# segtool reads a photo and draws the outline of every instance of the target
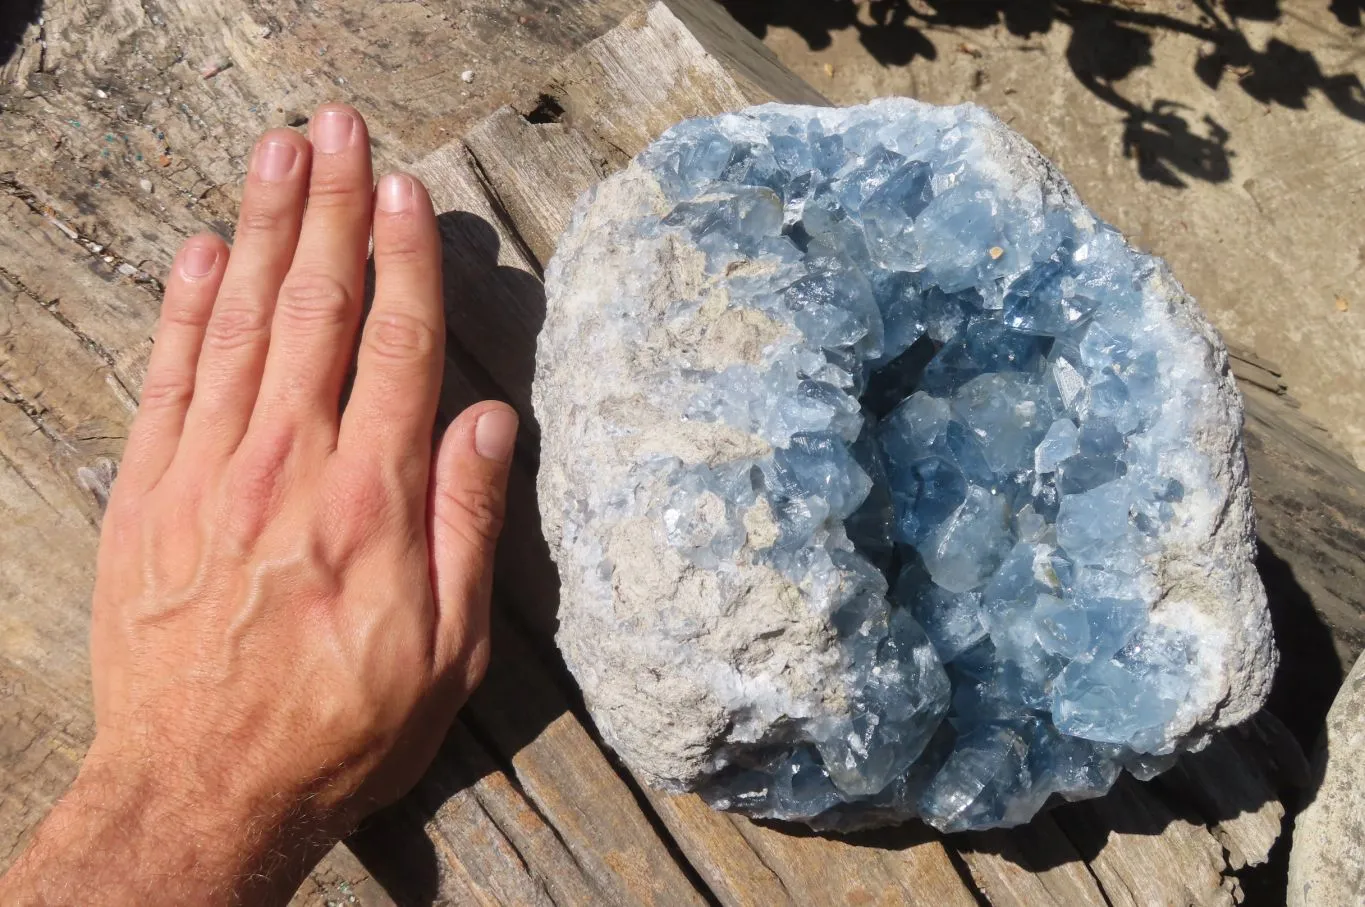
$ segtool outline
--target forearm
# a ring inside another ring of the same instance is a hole
[[[0,880],[0,902],[7,905],[54,904],[168,905],[192,903],[204,905],[283,904],[332,842],[329,835],[315,827],[311,833],[296,816],[232,804],[194,803],[191,796],[167,789],[152,773],[88,766],[37,830],[26,851]]]

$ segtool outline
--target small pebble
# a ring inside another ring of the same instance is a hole
[[[232,66],[232,62],[225,58],[218,58],[203,65],[199,71],[201,76],[205,79],[210,79],[224,71]]]
[[[474,70],[464,70],[460,76],[461,80],[466,83],[473,83],[475,76]]]
[[[153,185],[150,180],[144,178],[138,183],[143,191],[149,194],[153,192]]]

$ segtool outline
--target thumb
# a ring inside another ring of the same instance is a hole
[[[432,473],[430,533],[433,585],[437,607],[436,659],[439,667],[461,669],[460,660],[470,688],[480,681],[487,660],[493,561],[497,538],[503,523],[507,480],[519,423],[516,412],[505,403],[486,401],[469,407],[450,425],[439,444]]]

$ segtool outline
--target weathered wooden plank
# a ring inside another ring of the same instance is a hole
[[[508,623],[494,619],[494,658],[485,680],[466,708],[467,721],[494,747],[498,756],[510,764],[517,783],[545,820],[553,826],[575,860],[613,902],[620,904],[700,904],[704,902],[626,785],[567,704],[518,631]]]
[[[1328,442],[1324,432],[1293,409],[1279,403],[1283,398],[1246,387],[1246,443],[1260,543],[1258,566],[1266,588],[1281,661],[1267,707],[1288,725],[1304,750],[1311,750],[1345,672],[1365,646],[1365,475]]]
[[[546,92],[554,97],[566,112],[566,121],[592,143],[604,157],[620,167],[667,128],[686,118],[737,109],[768,98],[748,96],[717,58],[710,56],[698,40],[664,4],[656,3],[554,67]]]
[[[817,835],[798,826],[777,826],[754,822],[739,816],[730,816],[737,830],[782,882],[794,903],[811,907],[839,903],[875,905],[921,905],[925,907],[976,906],[976,896],[953,865],[947,852],[924,825],[907,825],[869,847],[844,837]]]
[[[405,801],[369,819],[350,842],[392,894],[405,904],[434,902],[543,905],[589,905],[607,902],[610,898],[577,863],[555,831],[462,723],[455,723],[434,766]]]
[[[290,907],[395,907],[395,903],[382,886],[373,879],[367,870],[345,844],[338,844],[324,858],[301,886],[290,901]]]
[[[1258,752],[1265,744],[1240,727],[1216,736],[1202,752],[1183,757],[1175,768],[1154,782],[1172,793],[1166,800],[1186,804],[1203,819],[1224,850],[1228,865],[1233,871],[1265,863],[1282,832],[1286,810],[1282,798],[1287,792],[1292,800],[1297,799],[1287,785],[1279,785],[1264,771],[1265,761]]]
[[[49,685],[67,693],[83,712],[89,707],[85,637],[89,594],[91,590],[99,506],[92,495],[80,487],[80,470],[118,452],[128,411],[104,362],[89,350],[43,306],[24,292],[0,292],[0,468],[10,492],[0,498],[0,550],[5,551],[5,567],[0,572],[0,629],[0,659],[48,678]],[[47,558],[24,556],[31,550],[43,551]]]
[[[745,28],[738,28],[734,18],[718,4],[709,0],[664,0],[665,4],[686,30],[710,56],[714,57],[752,103],[771,100],[793,103],[824,105],[829,103],[817,90],[786,68],[768,48]]]
[[[230,224],[246,140],[268,127],[303,121],[316,104],[342,96],[369,114],[382,162],[414,160],[462,133],[487,112],[517,99],[542,81],[547,65],[601,34],[644,4],[639,0],[606,0],[558,5],[551,10],[528,0],[500,4],[460,3],[439,12],[416,1],[377,5],[351,0],[322,4],[293,0],[262,6],[249,0],[190,0],[173,4],[125,0],[94,4],[73,0],[47,0],[42,27],[30,28],[15,58],[0,69],[6,97],[6,132],[0,139],[0,171],[21,169],[40,199],[74,209],[75,199],[84,199],[73,225],[123,253],[133,263],[145,260],[164,266],[174,248],[162,232],[143,238],[144,222],[167,222],[181,235],[215,220]],[[472,83],[460,81],[463,70],[474,71]]]
[[[38,672],[26,670],[7,660],[0,660],[0,872],[18,857],[34,825],[46,814],[75,776],[94,729],[87,712],[73,713],[69,690],[54,686]],[[12,491],[6,470],[0,467],[0,493]]]
[[[1125,774],[1106,797],[1062,807],[1052,814],[1091,869],[1113,907],[1146,907],[1158,904],[1200,905],[1204,907],[1232,907],[1238,893],[1235,879],[1225,874],[1227,869],[1220,844],[1205,828],[1174,815],[1161,801]]]
[[[778,907],[799,903],[786,888],[782,880],[758,855],[728,816],[712,809],[696,795],[668,795],[641,785],[645,795],[670,832],[682,851],[716,897],[727,907]]]
[[[462,143],[451,143],[411,168],[427,184],[438,213],[444,251],[447,329],[462,348],[462,356],[477,362],[522,416],[524,424],[534,425],[529,393],[534,372],[535,338],[544,319],[544,295],[533,260],[483,187],[472,161]]]
[[[994,907],[1070,907],[1084,905],[1106,907],[1107,903],[1096,881],[1070,841],[1049,815],[1041,815],[1021,829],[987,831],[969,834],[953,842],[976,884]]]
[[[547,263],[568,220],[572,203],[564,204],[564,198],[575,198],[605,176],[607,165],[578,132],[561,123],[533,124],[512,108],[506,106],[481,122],[464,139],[515,227],[542,266]]]

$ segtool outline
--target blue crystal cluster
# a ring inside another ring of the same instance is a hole
[[[824,611],[844,651],[842,701],[823,715],[794,719],[764,741],[723,753],[701,792],[713,806],[840,828],[918,816],[945,831],[1027,822],[1050,798],[1078,799],[1104,793],[1125,767],[1145,777],[1168,765],[1178,744],[1168,729],[1197,676],[1190,639],[1149,619],[1156,596],[1155,556],[1188,488],[1207,468],[1185,436],[1202,375],[1174,360],[1143,283],[1154,263],[1058,187],[1001,166],[998,123],[977,109],[887,105],[821,113],[775,106],[679,124],[638,161],[659,182],[667,203],[647,228],[701,250],[708,275],[723,275],[729,301],[789,328],[790,341],[770,344],[761,363],[740,363],[703,375],[686,418],[721,422],[768,441],[770,458],[685,470],[662,517],[670,544],[704,568],[732,559],[747,536],[737,514],[760,504],[770,510],[778,532],[760,556]],[[725,501],[730,520],[700,519],[696,508],[706,495]]]

